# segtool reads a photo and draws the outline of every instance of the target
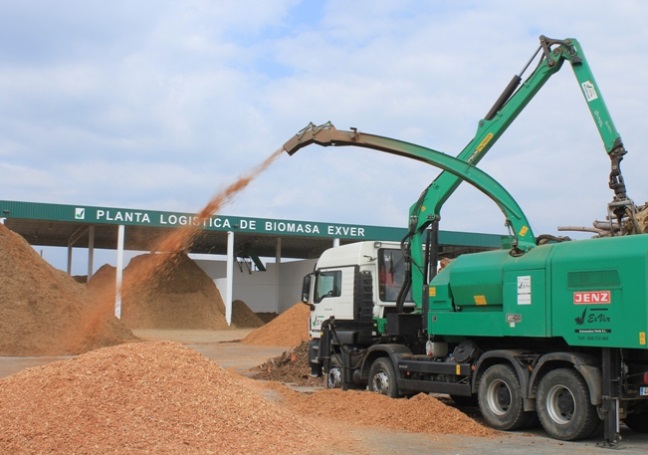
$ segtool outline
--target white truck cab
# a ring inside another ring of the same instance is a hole
[[[370,323],[376,318],[382,318],[390,311],[395,311],[397,298],[405,277],[405,263],[399,242],[365,241],[336,247],[326,250],[316,263],[315,270],[303,279],[302,301],[310,306],[309,333],[311,340],[309,355],[313,375],[321,375],[321,365],[318,358],[320,332],[323,321],[330,319]],[[408,293],[405,300],[408,306],[413,305],[411,297]]]

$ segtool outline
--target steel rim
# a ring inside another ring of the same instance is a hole
[[[506,414],[510,408],[512,397],[512,393],[510,388],[506,382],[498,379],[491,382],[488,386],[486,396],[489,409],[495,414],[500,416]]]
[[[328,382],[328,387],[331,388],[338,388],[341,386],[342,380],[341,372],[339,368],[337,367],[333,367],[329,372],[327,376]]]
[[[571,391],[567,388],[561,385],[556,385],[551,388],[547,394],[546,403],[547,412],[550,418],[555,422],[559,424],[566,424],[570,422],[576,413],[576,401]]]
[[[374,391],[378,392],[382,394],[386,394],[389,387],[389,376],[383,371],[379,371],[374,375],[372,380],[373,386]]]

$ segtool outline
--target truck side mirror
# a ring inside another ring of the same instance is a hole
[[[302,287],[301,301],[308,304],[309,302],[310,293],[312,277],[314,275],[310,274],[309,274],[304,277]]]

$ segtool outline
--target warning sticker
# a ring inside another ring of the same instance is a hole
[[[517,305],[531,305],[531,276],[517,276]]]
[[[588,103],[599,98],[596,89],[594,85],[591,81],[586,81],[581,84],[581,85],[584,95]]]

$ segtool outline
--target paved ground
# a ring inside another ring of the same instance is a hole
[[[244,337],[254,329],[238,329],[223,331],[193,330],[134,330],[135,335],[143,339],[156,340],[171,340],[181,342],[195,349],[210,358],[217,360],[220,365],[225,368],[233,368],[238,372],[243,372],[261,363],[269,358],[280,354],[285,351],[286,347],[260,347],[243,345],[234,342]],[[44,364],[51,362],[70,358],[70,356],[49,356],[45,357],[0,357],[0,377],[4,377],[17,372],[23,369]]]
[[[378,428],[375,429],[349,429],[352,439],[360,441],[369,453],[412,454],[431,454],[452,455],[457,454],[514,455],[524,454],[553,455],[568,453],[575,455],[594,455],[615,453],[610,449],[597,447],[597,440],[570,443],[558,441],[548,438],[540,430],[521,433],[503,433],[501,437],[491,439],[449,436],[431,436],[419,434],[401,433]],[[136,335],[146,339],[160,340],[167,339],[182,342],[213,359],[223,367],[242,373],[285,351],[286,347],[270,347],[243,345],[236,342],[245,336],[251,330],[236,330],[220,332],[206,331],[159,331],[136,331]],[[26,368],[70,357],[0,357],[0,377],[7,376]],[[622,453],[633,454],[648,454],[648,435],[637,434],[622,426]],[[473,415],[476,409],[464,409],[468,414]]]

